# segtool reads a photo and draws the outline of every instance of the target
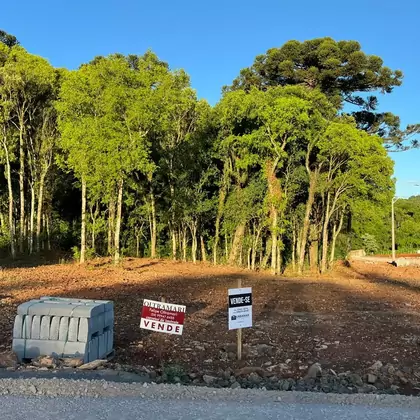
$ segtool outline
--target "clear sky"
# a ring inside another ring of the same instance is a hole
[[[358,40],[366,53],[380,55],[389,67],[402,70],[405,75],[403,86],[398,88],[390,95],[380,96],[381,109],[393,112],[401,117],[403,125],[420,122],[419,100],[420,94],[420,3],[416,0],[354,0],[346,2],[335,0],[261,1],[239,0],[181,0],[175,1],[153,0],[83,0],[55,1],[50,0],[3,2],[0,7],[0,28],[16,36],[27,50],[47,58],[54,66],[74,68],[98,55],[106,55],[113,52],[141,54],[150,48],[173,68],[183,68],[190,74],[193,86],[201,97],[213,104],[219,100],[221,87],[231,82],[241,68],[251,65],[255,56],[265,52],[268,48],[278,46],[291,39],[304,40],[317,37],[330,36],[337,40]],[[420,194],[420,188],[409,181],[420,181],[420,150],[391,154],[396,163],[397,194],[401,196]]]

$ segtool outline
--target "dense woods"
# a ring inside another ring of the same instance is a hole
[[[269,268],[279,274],[288,266],[299,272],[309,268],[324,272],[334,260],[353,248],[365,247],[370,252],[388,251],[390,240],[390,204],[394,194],[393,163],[387,150],[401,150],[415,145],[416,124],[402,130],[398,117],[389,112],[379,112],[377,93],[389,93],[402,83],[402,72],[385,67],[380,57],[365,55],[356,41],[335,41],[327,37],[303,42],[291,41],[258,57],[250,68],[242,70],[231,86],[224,87],[221,101],[213,107],[198,98],[184,70],[173,70],[150,50],[141,56],[116,54],[95,58],[73,71],[54,68],[45,59],[28,53],[13,36],[0,31],[0,127],[2,179],[0,201],[0,248],[12,257],[54,250],[71,251],[81,263],[95,256],[112,255],[116,263],[124,256],[146,256],[242,265],[251,269]],[[420,246],[420,201],[415,198],[397,202],[398,245],[401,249],[412,250]]]

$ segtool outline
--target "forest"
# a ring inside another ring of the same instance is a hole
[[[98,256],[111,256],[116,264],[125,256],[142,256],[237,265],[253,270],[269,269],[276,275],[288,268],[300,273],[308,269],[325,272],[335,259],[344,257],[349,250],[364,247],[368,253],[390,253],[391,200],[395,193],[392,155],[417,146],[418,124],[402,128],[397,115],[379,110],[378,94],[389,94],[402,83],[403,72],[386,67],[380,57],[364,53],[357,41],[336,41],[330,38],[288,42],[256,57],[250,68],[242,69],[229,86],[223,87],[220,101],[214,107],[198,97],[185,70],[174,70],[150,50],[140,56],[115,54],[95,57],[75,70],[55,68],[46,60],[25,50],[14,36],[0,30],[0,162],[2,170],[0,197],[0,249],[4,258],[14,258],[48,252],[63,252],[82,262]],[[397,243],[399,250],[412,251],[420,248],[420,199],[420,195],[396,203]]]

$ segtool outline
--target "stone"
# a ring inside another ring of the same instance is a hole
[[[366,385],[361,389],[362,393],[371,393],[377,391],[377,389],[374,385],[368,384]]]
[[[279,386],[280,390],[285,391],[289,391],[291,387],[289,380],[280,380],[279,382]]]
[[[387,364],[384,368],[387,374],[390,375],[394,375],[396,371],[396,368],[391,364]]]
[[[396,371],[395,374],[396,377],[400,379],[401,384],[405,385],[409,383],[409,380],[405,377],[404,373],[400,371]]]
[[[32,364],[37,367],[42,368],[40,367],[51,368],[56,368],[58,364],[58,360],[56,357],[52,356],[40,356],[35,359],[32,360]]]
[[[257,384],[261,383],[261,378],[256,372],[252,372],[249,376],[249,381],[253,384]]]
[[[193,373],[189,373],[188,375],[191,380],[193,380],[197,378],[198,376],[196,373],[192,372]]]
[[[257,353],[259,356],[263,356],[267,355],[269,356],[273,355],[275,349],[273,346],[265,344],[259,344],[256,349],[257,349]]]
[[[34,394],[37,394],[37,387],[36,389],[35,384],[34,386],[33,384],[29,386],[29,390],[32,394],[36,395]]]
[[[380,361],[376,361],[369,369],[369,370],[376,371],[377,371],[383,367],[383,363]]]
[[[214,361],[212,359],[208,359],[203,362],[206,364],[210,364]]]
[[[377,380],[377,376],[373,374],[369,373],[367,376],[367,380],[368,384],[375,384]]]
[[[352,373],[354,374],[350,374],[348,377],[349,382],[354,385],[359,387],[363,386],[363,381],[359,374]]]
[[[249,366],[250,367],[245,367],[236,371],[235,374],[236,377],[241,376],[247,376],[251,374],[251,373],[255,373],[262,377],[264,377],[266,376],[266,372],[262,368]]]
[[[323,350],[329,349],[328,348],[328,346],[324,344],[320,346],[315,350],[320,350],[318,351]]]
[[[221,373],[221,377],[225,380],[229,380],[232,375],[233,372],[232,371],[230,368],[227,368],[226,370]]]
[[[105,365],[108,361],[103,359],[98,359],[91,362],[87,363],[84,364],[79,367],[80,370],[94,370]]]
[[[0,353],[0,368],[16,368],[18,364],[18,360],[16,354],[10,351],[8,351]]]
[[[411,374],[413,373],[413,369],[407,366],[406,366],[402,368],[402,372],[406,374]]]
[[[237,389],[241,388],[241,385],[237,382],[235,380],[235,382],[231,384],[230,388],[233,389]]]
[[[222,379],[220,380],[218,380],[217,385],[221,387],[222,388],[228,388],[230,386],[230,382],[228,380]]]
[[[320,364],[318,363],[314,363],[309,369],[305,377],[305,379],[309,379],[316,378],[322,375],[322,368]]]
[[[83,365],[84,363],[84,362],[83,358],[79,358],[75,357],[77,358],[65,358],[61,359],[63,366],[73,368],[77,368]]]
[[[203,375],[203,381],[208,385],[210,385],[214,383],[217,379],[216,377],[208,375]]]

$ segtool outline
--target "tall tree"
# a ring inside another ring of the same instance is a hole
[[[56,75],[55,71],[47,61],[37,56],[29,54],[22,48],[18,46],[14,46],[10,50],[8,57],[4,65],[0,70],[1,88],[1,95],[7,99],[13,115],[11,121],[18,133],[19,143],[19,182],[20,212],[19,235],[19,251],[24,252],[26,209],[25,205],[26,175],[27,158],[26,153],[31,136],[36,132],[37,114],[42,111],[46,98],[52,90],[56,79]]]
[[[335,107],[340,108],[345,102],[360,108],[353,113],[360,128],[385,136],[389,132],[388,141],[400,142],[406,132],[399,130],[399,118],[388,112],[378,112],[378,98],[374,95],[368,95],[372,92],[391,93],[395,86],[401,86],[403,74],[400,70],[393,70],[383,65],[383,61],[379,56],[365,54],[361,49],[361,45],[355,41],[336,41],[328,37],[301,42],[294,40],[286,42],[282,47],[269,49],[266,53],[257,56],[252,66],[241,70],[240,75],[234,80],[230,90],[243,89],[249,91],[252,86],[264,90],[272,86],[299,85],[307,86],[312,89],[319,89],[328,96]]]
[[[145,81],[144,74],[132,68],[129,61],[123,56],[116,55],[105,58],[100,58],[70,74],[63,84],[61,92],[61,99],[57,106],[61,116],[60,126],[62,137],[62,146],[67,155],[67,163],[82,183],[82,192],[86,195],[86,189],[101,185],[108,191],[115,188],[117,192],[114,244],[114,262],[118,262],[120,258],[120,239],[124,186],[127,176],[136,170],[147,172],[151,169],[148,157],[148,146],[147,135],[153,115],[150,99],[153,90]],[[85,213],[87,209],[84,205],[86,198],[82,196],[82,252],[85,245],[83,240],[86,236]]]

